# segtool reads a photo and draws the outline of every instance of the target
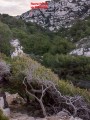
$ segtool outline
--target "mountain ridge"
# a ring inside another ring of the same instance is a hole
[[[51,31],[56,31],[60,29],[61,27],[65,27],[66,28],[70,27],[78,20],[82,20],[89,16],[90,14],[90,1],[88,0],[61,0],[57,1],[51,0],[52,1],[47,1],[48,3],[48,9],[31,9],[31,10],[27,12],[22,14],[20,17],[27,22],[34,22],[40,25],[45,28],[47,28]]]

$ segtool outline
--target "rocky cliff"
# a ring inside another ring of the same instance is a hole
[[[40,25],[45,28],[47,28],[52,31],[55,31],[62,27],[66,27],[64,28],[70,27],[79,19],[84,19],[90,15],[90,0],[50,0],[52,1],[47,1],[48,3],[48,9],[33,9],[21,15],[21,18],[27,22],[34,22]]]

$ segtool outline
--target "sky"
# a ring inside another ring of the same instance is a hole
[[[0,0],[0,13],[3,14],[8,14],[12,16],[15,16],[20,15],[25,12],[29,10],[30,10],[30,3],[33,2],[43,2],[46,0]]]

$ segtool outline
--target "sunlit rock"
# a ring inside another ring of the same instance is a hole
[[[20,46],[20,43],[18,39],[14,39],[16,40],[13,40],[10,42],[12,47],[14,48],[14,52],[12,53],[11,54],[11,58],[13,58],[19,56],[23,56],[24,55],[23,48],[24,47]]]

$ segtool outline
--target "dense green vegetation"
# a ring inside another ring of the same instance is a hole
[[[4,24],[8,26],[8,30],[9,28],[12,34],[12,38],[18,38],[23,46],[24,47],[24,51],[29,54],[34,53],[36,55],[42,55],[48,52],[52,53],[53,54],[58,54],[56,53],[62,54],[60,53],[65,54],[68,52],[69,52],[75,47],[73,43],[69,41],[68,41],[64,38],[62,38],[62,37],[58,35],[53,35],[55,34],[49,31],[46,31],[42,28],[39,26],[35,24],[29,23],[25,23],[21,20],[20,19],[18,20],[15,18],[11,17],[7,15],[2,15],[1,14],[0,19]],[[4,30],[5,34],[11,35],[5,31]],[[6,26],[3,26],[3,29],[6,29]],[[7,54],[6,52],[3,53]],[[8,37],[6,35],[4,36]],[[4,48],[6,49],[5,46]],[[8,49],[7,51],[9,51]],[[10,38],[9,39],[10,41]]]
[[[9,92],[14,93],[18,92],[22,97],[25,97],[25,92],[24,87],[22,83],[25,77],[28,72],[27,70],[31,70],[31,74],[33,78],[31,79],[36,79],[38,78],[42,80],[43,82],[43,80],[47,81],[50,80],[48,81],[53,81],[57,86],[60,91],[63,95],[68,95],[72,96],[79,95],[83,96],[86,100],[86,101],[90,102],[90,93],[86,90],[81,89],[77,87],[74,87],[72,83],[67,82],[63,80],[59,80],[58,76],[51,71],[51,69],[48,69],[43,66],[39,63],[34,60],[33,61],[30,57],[26,56],[19,58],[21,57],[18,57],[14,59],[13,60],[8,57],[7,58],[4,54],[0,54],[0,60],[4,60],[9,64],[10,64],[11,71],[11,75],[9,79],[9,85],[11,86],[4,86],[4,90]]]
[[[75,48],[75,42],[79,41],[82,38],[90,35],[90,18],[88,18],[85,20],[81,21],[77,21],[75,25],[74,25],[70,28],[67,29],[61,28],[58,32],[54,33],[44,29],[34,23],[26,23],[20,19],[17,19],[4,14],[5,15],[0,15],[0,43],[0,52],[1,52],[7,55],[10,55],[10,50],[11,50],[9,42],[11,39],[15,39],[17,38],[19,39],[21,44],[24,48],[24,52],[29,54],[33,59],[37,60],[47,67],[50,67],[53,71],[59,75],[60,79],[63,79],[73,81],[77,86],[78,81],[89,81],[90,79],[90,58],[84,57],[80,56],[82,57],[72,56],[71,56],[67,54]],[[90,88],[90,85],[89,85],[84,88]],[[74,39],[73,40],[73,41],[70,40]]]
[[[0,23],[0,50],[2,53],[6,53],[8,56],[10,53],[10,43],[9,42],[11,38],[12,34],[10,29],[9,26],[1,22]]]
[[[68,54],[71,51],[75,48],[75,42],[80,40],[80,39],[84,37],[89,36],[90,31],[89,30],[89,20],[76,23],[76,24],[69,29],[66,29],[62,28],[59,32],[55,33],[45,30],[39,26],[35,24],[29,23],[25,23],[22,20],[11,17],[7,15],[1,15],[0,18],[0,43],[1,41],[0,48],[0,60],[6,61],[10,66],[10,76],[6,77],[5,75],[5,80],[7,77],[8,85],[4,85],[3,89],[1,88],[3,90],[12,93],[19,93],[19,95],[23,97],[29,104],[30,100],[35,104],[35,100],[30,94],[26,93],[25,84],[24,86],[23,82],[26,78],[30,82],[26,81],[27,87],[29,91],[31,90],[32,92],[32,87],[28,86],[31,81],[33,86],[33,87],[38,90],[43,89],[42,84],[46,84],[45,86],[46,88],[48,82],[53,82],[56,86],[57,90],[63,95],[76,96],[82,96],[86,101],[90,103],[90,93],[88,90],[79,88],[80,87],[90,89],[90,57],[78,56],[72,56]],[[9,43],[11,39],[15,39],[17,38],[19,39],[21,44],[24,48],[24,52],[29,54],[28,55],[28,56],[19,57],[12,59],[9,57],[11,48]],[[43,101],[47,106],[51,99],[52,102],[51,96],[46,92],[45,96]],[[0,115],[0,119],[3,120],[8,120],[1,112]],[[37,95],[37,92],[36,95],[40,98],[40,93]],[[63,104],[64,107],[67,111],[67,107]],[[35,60],[39,61],[41,63],[37,63]],[[52,70],[56,73],[55,75],[52,71]],[[76,87],[72,84],[73,82],[76,86]],[[39,82],[35,82],[35,81],[39,80]],[[58,74],[59,78],[58,77],[56,74]],[[60,102],[60,106],[62,106],[61,104]],[[44,66],[40,65],[43,64]],[[73,39],[73,41],[70,40]],[[32,57],[33,59],[30,58]]]
[[[73,39],[73,42],[77,42],[78,41],[82,38],[89,36],[90,36],[90,17],[86,18],[87,19],[80,21],[82,20],[77,20],[75,24],[70,28],[64,29],[66,28],[62,28],[56,33],[57,35],[60,34],[64,37],[65,36],[69,37],[67,38],[69,39]]]
[[[88,81],[89,83],[90,77],[90,57],[78,56],[77,58],[76,56],[64,55],[63,54],[61,55],[58,54],[54,56],[55,55],[51,55],[50,53],[48,53],[44,55],[43,59],[44,59],[43,61],[44,65],[51,68],[57,73],[58,73],[59,77],[67,80],[71,80],[75,83],[76,81],[76,83],[80,82],[77,80]],[[87,86],[89,89],[90,85],[89,87],[87,83]]]

